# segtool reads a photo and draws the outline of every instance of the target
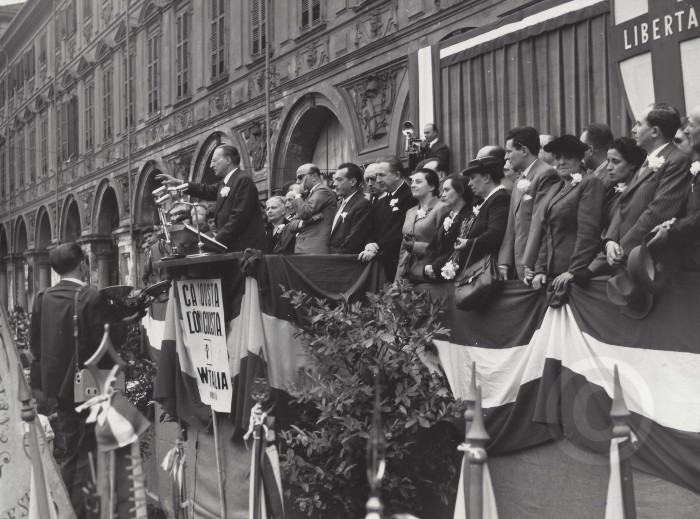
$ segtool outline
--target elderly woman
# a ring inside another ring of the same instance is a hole
[[[582,160],[588,147],[573,135],[564,135],[545,145],[545,151],[551,152],[554,157],[554,166],[560,177],[560,182],[552,188],[544,202],[544,211],[540,215],[543,232],[532,286],[537,289],[546,285],[548,280],[552,280],[552,288],[557,291],[567,288],[571,281],[583,283],[589,279],[590,272],[587,268],[599,251],[603,216],[604,193],[605,189],[602,181],[586,171],[582,164]]]
[[[604,229],[609,225],[622,193],[626,190],[636,173],[640,169],[647,157],[647,152],[636,144],[636,140],[625,136],[615,140],[607,155],[608,161],[607,168],[608,174],[606,183],[604,203],[605,211]]]
[[[294,235],[286,229],[287,224],[286,215],[286,202],[284,198],[280,196],[274,196],[266,202],[266,215],[267,219],[266,226],[266,233],[268,241],[268,249],[275,254],[293,254],[294,248]]]
[[[406,276],[412,266],[423,259],[428,245],[435,235],[440,224],[449,211],[447,205],[438,199],[440,180],[436,172],[430,169],[420,168],[411,177],[411,191],[413,198],[418,201],[418,205],[411,208],[407,211],[402,231],[403,239],[400,250],[398,267],[395,280],[397,281]]]
[[[489,254],[498,254],[506,232],[510,202],[510,196],[502,181],[504,174],[504,161],[491,157],[472,160],[462,174],[469,178],[469,184],[475,196],[484,201],[473,207],[474,219],[463,234],[458,238],[454,248],[460,252],[460,269],[477,261]]]
[[[447,264],[451,261],[459,263],[454,247],[459,237],[464,235],[473,218],[473,193],[469,186],[469,182],[467,178],[461,175],[451,175],[444,181],[441,199],[451,212],[441,220],[437,233],[426,249],[426,260],[427,264],[424,269],[424,276],[426,280],[439,281],[447,281],[453,279],[459,269]]]

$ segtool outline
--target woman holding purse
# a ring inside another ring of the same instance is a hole
[[[400,250],[398,267],[395,282],[405,277],[411,278],[410,273],[411,267],[418,264],[424,257],[428,245],[435,235],[439,225],[449,211],[447,205],[438,199],[439,189],[439,177],[435,171],[425,168],[421,168],[412,175],[410,184],[412,196],[418,201],[418,205],[411,208],[407,211],[404,224],[402,229],[403,239]]]

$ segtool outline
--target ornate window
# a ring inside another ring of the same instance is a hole
[[[321,0],[301,0],[301,30],[304,31],[309,29],[321,23]]]
[[[124,79],[124,86],[122,94],[122,105],[124,109],[123,118],[124,116],[124,127],[133,126],[134,120],[134,110],[135,100],[134,81],[135,59],[135,53],[132,47],[128,56],[128,58],[126,48],[123,52],[122,59],[122,76]]]
[[[28,130],[28,146],[27,151],[28,155],[29,177],[29,185],[33,185],[35,181],[36,177],[36,124],[34,119],[32,119],[29,125]]]
[[[45,31],[40,37],[39,42],[39,60],[40,64],[45,64],[47,59],[47,36]]]
[[[190,80],[190,14],[188,10],[184,10],[177,14],[176,23],[176,94],[177,99],[181,99],[189,95],[191,91]]]
[[[25,143],[24,128],[22,128],[18,131],[17,138],[17,170],[18,186],[20,189],[24,187],[25,181],[25,152],[26,154]]]
[[[259,56],[264,52],[266,44],[266,28],[265,24],[266,20],[266,8],[267,0],[251,0],[251,11],[252,43],[252,54],[254,58]]]
[[[160,74],[159,65],[159,48],[160,36],[158,31],[154,31],[147,36],[146,54],[147,60],[147,110],[149,115],[158,112],[159,108],[159,78]]]
[[[94,83],[90,82],[85,88],[84,96],[85,130],[85,150],[91,150],[94,146]]]
[[[113,85],[113,69],[110,67],[103,70],[102,77],[102,109],[103,131],[103,142],[112,139],[113,133],[113,101],[112,97]]]
[[[78,108],[77,97],[73,96],[71,98],[63,102],[58,105],[59,141],[59,151],[58,162],[66,161],[78,153]]]
[[[35,49],[33,44],[25,53],[23,57],[24,61],[24,73],[26,78],[30,78],[34,76],[35,72]]]
[[[41,164],[41,173],[43,177],[48,176],[48,118],[46,114],[42,114],[40,122],[40,148],[39,148]]]
[[[225,34],[226,30],[225,15],[225,6],[226,2],[223,0],[210,0],[211,20],[210,53],[210,73],[211,79],[215,79],[221,76],[225,73]]]

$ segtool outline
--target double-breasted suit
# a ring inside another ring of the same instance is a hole
[[[535,271],[552,277],[567,272],[574,274],[582,274],[600,250],[600,240],[602,226],[605,188],[603,181],[591,173],[582,172],[582,180],[577,183],[563,180],[553,188],[546,200],[541,222],[543,233]]]
[[[328,241],[337,206],[337,198],[334,191],[327,186],[323,181],[312,188],[310,194],[298,207],[292,225],[296,225],[298,230],[295,248],[295,254],[329,254]],[[311,223],[311,218],[315,215],[320,215],[321,219]],[[297,227],[301,221],[301,228]]]
[[[603,241],[612,241],[619,244],[626,257],[635,246],[640,244],[645,236],[657,225],[678,215],[686,198],[687,190],[690,189],[689,158],[672,143],[669,143],[656,155],[664,160],[655,172],[649,165],[649,158],[633,178],[628,183],[628,187],[620,197],[619,202]]]
[[[540,210],[550,188],[558,182],[559,178],[554,168],[537,158],[532,164],[525,178],[522,174],[517,181],[511,195],[507,226],[504,239],[498,257],[498,264],[508,266],[510,270],[514,269],[519,279],[524,279],[524,267],[534,265],[538,254],[541,236],[541,226],[531,226],[533,215]],[[527,189],[520,189],[517,184],[526,179],[529,183]]]
[[[678,250],[681,270],[686,271],[700,271],[700,181],[698,181],[699,174],[692,176],[691,186],[688,191],[682,216],[669,229],[668,234],[670,243]]]
[[[225,184],[222,180],[214,185],[194,183],[189,183],[187,193],[204,200],[217,201],[213,210],[217,228],[215,239],[227,247],[227,252],[240,252],[250,248],[267,252],[267,241],[262,212],[259,202],[258,191],[252,178],[237,168]],[[222,196],[222,189],[226,194]]]
[[[341,205],[338,210],[341,212],[331,230],[329,241],[330,254],[358,254],[364,249],[370,230],[371,203],[363,195],[363,193],[358,191],[353,194],[344,206]]]

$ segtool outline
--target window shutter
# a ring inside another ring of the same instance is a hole
[[[310,24],[309,17],[310,14],[309,9],[309,0],[301,0],[301,28],[304,29],[308,28]]]

